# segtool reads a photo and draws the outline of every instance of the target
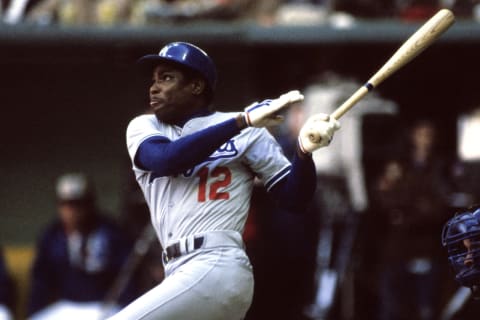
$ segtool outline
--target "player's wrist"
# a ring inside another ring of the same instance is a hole
[[[240,130],[247,128],[249,126],[247,121],[245,113],[239,113],[241,114],[237,115],[236,120],[237,125]]]
[[[303,158],[306,157],[310,157],[312,156],[312,152],[305,149],[302,143],[302,141],[301,137],[298,137],[296,147],[297,152],[299,156]]]

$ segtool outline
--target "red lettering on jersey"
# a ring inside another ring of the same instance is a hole
[[[208,193],[208,200],[229,200],[229,192],[223,192],[218,190],[227,186],[231,183],[231,170],[227,167],[217,167],[213,169],[210,175],[209,168],[207,167],[203,167],[196,173],[199,178],[199,183],[198,194],[197,198],[199,202],[205,202],[207,195],[208,181],[209,175],[212,178],[219,178],[210,183],[210,187]]]
[[[197,175],[199,178],[199,182],[198,197],[197,195],[198,202],[202,202],[206,201],[206,188],[208,177],[209,170],[208,167],[203,167],[198,171]]]
[[[231,172],[228,167],[216,167],[211,174],[212,177],[221,177],[221,178],[212,183],[210,188],[209,199],[212,200],[224,199],[227,200],[229,199],[229,192],[221,192],[217,191],[221,188],[226,187],[231,183]]]

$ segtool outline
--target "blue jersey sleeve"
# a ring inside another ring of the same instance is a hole
[[[316,188],[316,175],[315,166],[311,156],[299,156],[297,152],[296,152],[293,159],[291,169],[288,175],[274,185],[270,191],[274,197],[274,198],[278,200],[280,205],[286,208],[303,211],[305,209],[312,199]]]
[[[152,171],[161,176],[168,176],[178,174],[186,170],[203,161],[217,149],[231,138],[241,132],[234,117],[231,119],[178,139],[179,140],[172,141],[165,137],[157,136],[150,137],[141,143],[135,157],[135,164],[142,169]]]

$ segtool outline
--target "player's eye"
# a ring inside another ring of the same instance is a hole
[[[453,256],[465,254],[468,250],[463,243],[462,243],[456,242],[458,243],[454,243],[448,246],[448,251],[450,253],[448,254]]]
[[[162,76],[162,80],[165,81],[171,81],[173,78],[173,76],[169,74],[165,74]]]
[[[157,75],[153,77],[152,78],[152,82],[163,82],[170,81],[175,78],[174,77],[173,75],[165,73]]]

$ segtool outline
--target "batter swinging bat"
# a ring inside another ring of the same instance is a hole
[[[370,91],[379,85],[383,81],[414,58],[430,45],[444,32],[454,23],[455,18],[452,12],[447,9],[441,9],[404,42],[403,44],[392,56],[368,81],[365,85],[360,88],[332,113],[330,116],[336,119],[339,119]]]

